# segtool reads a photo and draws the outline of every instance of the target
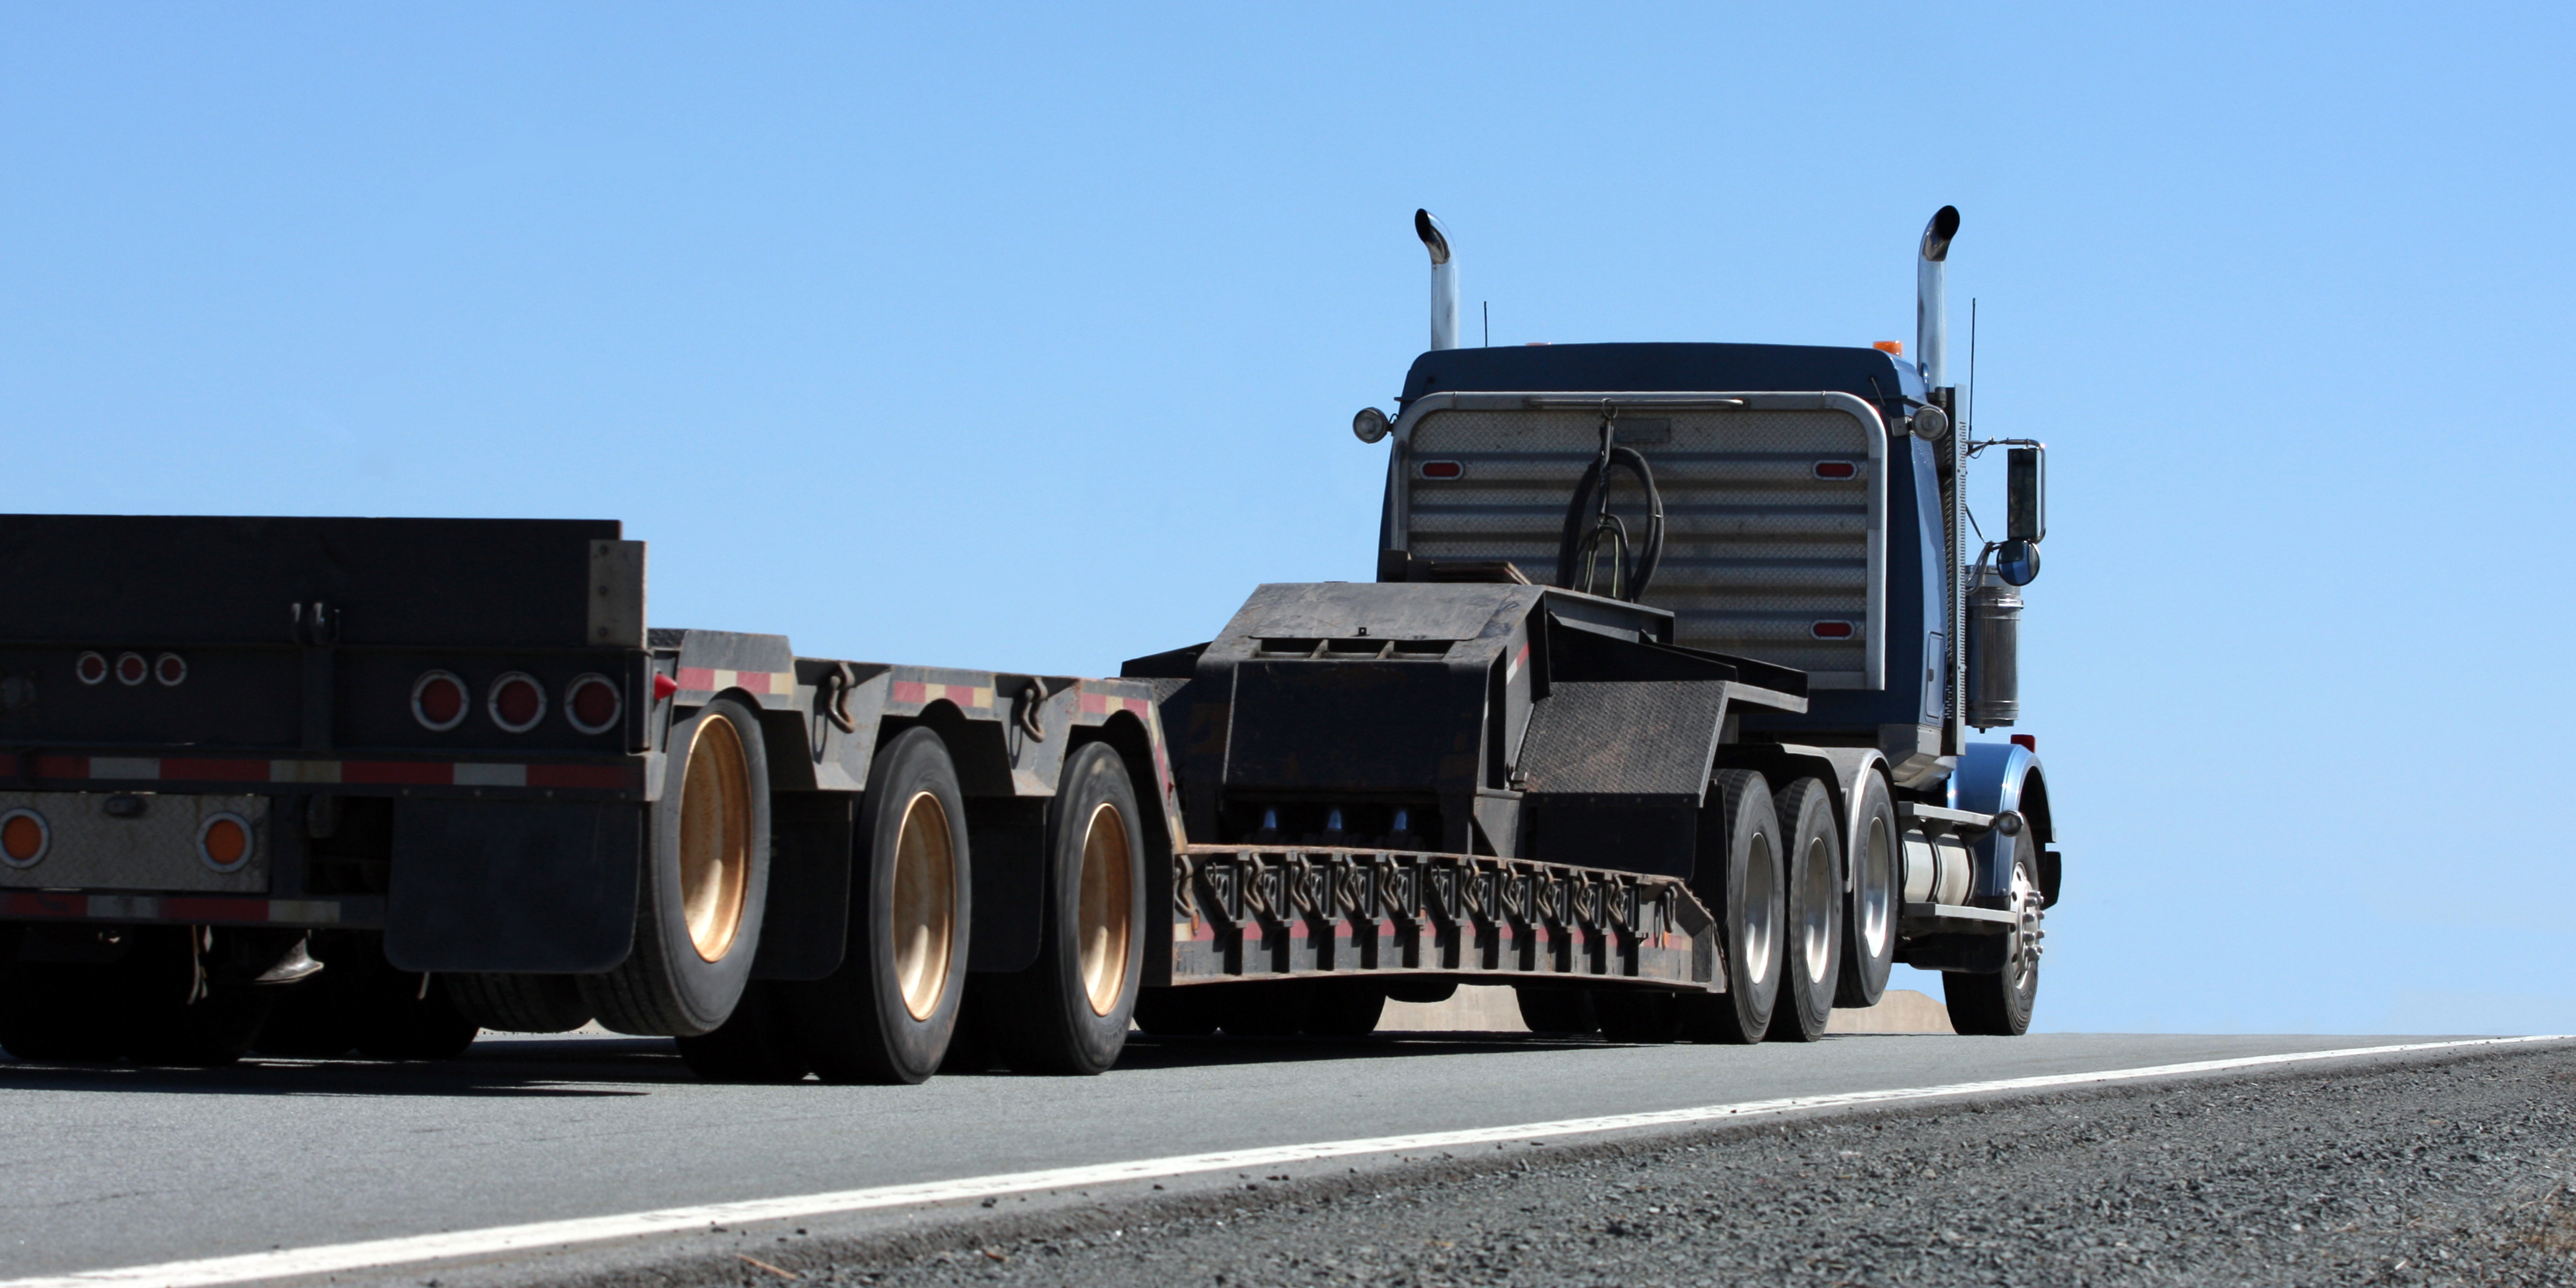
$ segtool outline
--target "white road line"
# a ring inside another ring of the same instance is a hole
[[[1674,1110],[1160,1158],[442,1233],[0,1281],[0,1288],[195,1288],[562,1247],[737,1224],[791,1219],[1039,1191],[1168,1178],[1234,1169],[1249,1170],[1374,1154],[1392,1154],[1692,1124],[1805,1110],[1885,1104],[1942,1097],[2062,1088],[2346,1058],[2566,1040],[2571,1034],[2463,1040],[2275,1054],[2112,1070],[1764,1100]]]

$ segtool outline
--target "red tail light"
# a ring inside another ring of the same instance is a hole
[[[173,653],[163,653],[154,661],[154,675],[160,684],[166,687],[175,687],[183,683],[189,674],[187,664],[183,658]]]
[[[1857,477],[1859,467],[1852,461],[1819,461],[1814,464],[1813,471],[1815,477],[1828,480],[1847,480]]]
[[[31,868],[44,857],[50,846],[50,828],[43,816],[32,809],[19,808],[0,815],[0,862],[14,868]]]
[[[1811,627],[1811,634],[1817,639],[1848,639],[1854,637],[1855,629],[1853,622],[1838,620],[1815,621]]]
[[[614,683],[598,673],[586,673],[572,680],[565,697],[565,712],[568,722],[585,735],[605,733],[616,727],[622,714],[622,695]]]
[[[417,721],[427,729],[441,732],[453,729],[464,719],[470,704],[468,691],[460,678],[445,670],[433,670],[422,675],[416,680],[411,697],[411,707]]]
[[[1455,460],[1430,460],[1419,463],[1418,473],[1421,478],[1432,480],[1454,480],[1463,477],[1463,463]]]
[[[217,872],[233,872],[244,866],[252,855],[252,834],[248,822],[236,814],[225,812],[209,816],[201,826],[198,839],[201,861]]]
[[[534,727],[545,715],[547,703],[545,689],[531,676],[522,672],[509,672],[493,681],[487,703],[489,713],[494,723],[508,733],[523,733]]]
[[[129,652],[118,655],[115,665],[115,674],[120,683],[129,686],[140,686],[149,676],[150,669],[146,660],[138,653]]]
[[[92,651],[80,654],[75,665],[76,676],[85,685],[96,685],[104,682],[110,674],[110,666],[103,654]]]

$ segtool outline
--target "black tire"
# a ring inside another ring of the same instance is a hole
[[[1872,1007],[1882,1001],[1893,964],[1902,891],[1902,841],[1891,793],[1885,778],[1873,769],[1862,774],[1856,788],[1859,798],[1846,848],[1848,884],[1843,932],[1842,966],[1834,1003],[1841,1007]]]
[[[141,1064],[214,1068],[234,1063],[250,1052],[274,999],[274,991],[243,984],[209,984],[202,963],[216,951],[209,931],[195,926],[157,926],[130,931],[131,945],[125,956],[108,969],[104,993],[123,1054]]]
[[[357,1039],[339,1003],[336,972],[327,966],[322,975],[275,990],[279,993],[253,1047],[262,1056],[313,1059],[336,1059],[352,1053]]]
[[[1635,1044],[1660,1044],[1678,1041],[1686,1031],[1682,994],[1625,988],[1593,990],[1592,1003],[1600,1018],[1600,1030],[1605,1041]]]
[[[1602,1025],[1590,992],[1579,988],[1544,985],[1516,985],[1514,989],[1519,1010],[1527,1027],[1535,1034],[1567,1036],[1598,1032]]]
[[[1223,1020],[1216,989],[1206,986],[1191,987],[1165,987],[1141,989],[1132,1015],[1140,1031],[1156,1037],[1206,1037],[1216,1033]]]
[[[799,1040],[826,1082],[905,1084],[922,1082],[938,1070],[956,1030],[969,958],[971,871],[965,811],[952,761],[936,732],[915,727],[879,748],[861,808],[846,954],[840,967],[827,978],[787,988]],[[906,938],[898,954],[898,916]]]
[[[353,1024],[358,1054],[374,1059],[392,1061],[441,1061],[464,1054],[479,1034],[479,1027],[456,1011],[440,977],[396,971],[388,966],[353,990]]]
[[[1044,887],[1040,946],[1035,964],[996,982],[993,1032],[1003,1062],[1021,1073],[1094,1076],[1114,1065],[1125,1044],[1142,971],[1145,909],[1142,831],[1145,822],[1126,765],[1112,745],[1094,741],[1075,749],[1067,758],[1046,814]]]
[[[568,975],[467,973],[442,976],[442,982],[458,1012],[484,1030],[517,1033],[563,1033],[581,1029],[596,1017],[577,976]]]
[[[1717,912],[1722,951],[1726,954],[1728,989],[1724,994],[1690,994],[1681,1000],[1685,1036],[1696,1042],[1751,1044],[1764,1040],[1779,995],[1784,953],[1781,831],[1768,781],[1758,772],[1729,769],[1716,773],[1712,790],[1716,807],[1702,812],[1702,847],[1691,885]]]
[[[1373,1035],[1382,1020],[1387,997],[1383,986],[1373,981],[1324,979],[1307,984],[1310,995],[1302,1030],[1310,1036],[1337,1038],[1357,1038]]]
[[[2041,911],[2045,899],[2039,887],[2035,845],[2027,825],[2011,841],[2015,852],[2012,881],[2005,908],[2019,912],[2022,921],[2008,934],[2002,971],[1994,973],[1943,972],[1944,1002],[1955,1031],[1964,1035],[2021,1036],[2029,1030],[2038,986]]]
[[[1846,910],[1840,837],[1830,791],[1816,778],[1800,778],[1774,795],[1774,811],[1781,824],[1784,915],[1783,969],[1780,994],[1767,1034],[1769,1039],[1812,1042],[1822,1038],[1829,1022],[1841,976],[1842,929]]]
[[[744,992],[727,1021],[711,1033],[676,1039],[683,1062],[703,1081],[714,1083],[780,1084],[802,1081],[812,1070],[812,1063],[803,1050],[779,986],[767,981],[754,981]]]
[[[1220,986],[1219,1005],[1223,1031],[1228,1037],[1257,1039],[1294,1037],[1303,1032],[1314,995],[1303,980],[1264,980]]]
[[[107,1062],[119,1058],[121,1038],[110,1018],[115,1012],[108,988],[108,965],[38,962],[11,966],[5,990],[0,990],[0,1046],[17,1059],[34,1062]]]
[[[735,698],[718,698],[670,729],[663,796],[651,809],[632,951],[625,962],[606,974],[581,976],[581,989],[604,1028],[636,1035],[691,1036],[712,1032],[729,1016],[748,983],[759,940],[769,875],[771,815],[765,754],[756,713]]]

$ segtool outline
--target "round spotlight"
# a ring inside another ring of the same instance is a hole
[[[1947,413],[1937,406],[1927,405],[1916,410],[1911,418],[1911,429],[1916,436],[1930,442],[1939,442],[1946,438],[1950,430],[1950,421]]]
[[[523,672],[509,672],[494,680],[487,699],[487,711],[494,723],[506,732],[523,733],[535,727],[545,716],[547,705],[546,691],[535,678]]]
[[[218,812],[207,817],[200,826],[197,841],[200,859],[211,869],[220,873],[232,873],[247,865],[253,853],[253,832],[247,819],[232,812]]]
[[[608,732],[616,727],[622,715],[622,696],[617,686],[604,676],[596,673],[586,673],[573,679],[567,690],[565,701],[566,719],[583,734],[599,734]]]
[[[0,813],[0,862],[12,868],[23,869],[33,867],[44,858],[50,847],[50,826],[41,814],[31,809],[17,808]]]
[[[1365,444],[1373,444],[1382,440],[1390,432],[1391,424],[1386,415],[1378,408],[1370,406],[1360,410],[1353,419],[1352,428],[1356,437]]]
[[[470,706],[469,692],[462,680],[446,670],[433,670],[423,674],[416,680],[411,693],[411,707],[416,720],[425,728],[439,732],[454,729],[465,718]]]

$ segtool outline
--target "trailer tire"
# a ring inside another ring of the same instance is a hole
[[[1600,1032],[1606,1041],[1631,1044],[1666,1044],[1684,1037],[1685,1019],[1682,995],[1638,989],[1605,989],[1592,992],[1592,1003],[1600,1018]]]
[[[605,974],[580,976],[580,989],[604,1027],[624,1034],[692,1037],[714,1031],[729,1016],[747,985],[759,942],[769,874],[771,815],[768,768],[757,718],[740,700],[719,697],[670,729],[665,785],[651,811],[632,950],[626,961]]]
[[[812,1062],[806,1057],[777,984],[755,980],[745,991],[727,1020],[711,1033],[676,1039],[683,1062],[700,1080],[711,1083],[752,1084],[782,1084],[800,1082],[812,1071]]]
[[[519,1033],[563,1033],[580,1029],[596,1018],[594,1009],[583,993],[579,977],[570,975],[467,973],[442,976],[442,982],[460,1015],[486,1030]]]
[[[1382,1020],[1387,997],[1383,985],[1364,979],[1325,979],[1311,982],[1307,987],[1310,993],[1303,1029],[1310,1036],[1340,1038],[1366,1037],[1374,1033]]]
[[[444,986],[445,978],[396,971],[387,966],[352,991],[358,1001],[351,1015],[356,1049],[361,1056],[388,1061],[441,1061],[461,1055],[479,1035],[479,1027],[456,1010]]]
[[[1902,841],[1889,787],[1883,776],[1872,769],[1861,774],[1852,835],[1847,839],[1846,860],[1850,875],[1843,932],[1842,967],[1834,1004],[1841,1007],[1876,1006],[1883,998],[1894,960],[1898,911],[1901,897]]]
[[[1846,905],[1839,827],[1835,824],[1831,792],[1816,778],[1799,778],[1775,794],[1774,809],[1781,824],[1784,913],[1783,969],[1779,996],[1767,1034],[1772,1039],[1811,1042],[1822,1038],[1829,1023],[1841,976],[1842,934]]]
[[[1726,955],[1728,987],[1725,993],[1687,995],[1680,1004],[1686,1038],[1702,1043],[1757,1044],[1765,1038],[1779,996],[1785,946],[1780,827],[1769,785],[1759,772],[1729,769],[1714,774],[1715,819],[1704,818],[1703,832],[1714,844],[1702,850],[1691,884],[1717,910],[1721,947]]]
[[[1944,1003],[1955,1031],[1963,1035],[2020,1036],[2029,1031],[2038,983],[2042,910],[2045,898],[2038,883],[2036,848],[2027,825],[2012,840],[2016,854],[2006,908],[2020,917],[2005,939],[2003,970],[1992,973],[1943,972]]]
[[[1145,913],[1141,810],[1126,766],[1114,746],[1093,741],[1074,750],[1064,762],[1056,794],[1046,809],[1040,944],[1035,965],[993,982],[1004,1022],[993,1027],[1003,1062],[1021,1073],[1095,1076],[1114,1065],[1124,1046],[1141,979]]]
[[[1292,1038],[1304,1031],[1313,995],[1305,986],[1306,981],[1271,979],[1219,986],[1224,990],[1218,1001],[1224,1033],[1230,1038]]]
[[[1584,989],[1547,985],[1514,985],[1518,1009],[1526,1025],[1532,1033],[1554,1035],[1584,1035],[1599,1031],[1601,1024],[1591,993]]]
[[[971,919],[971,867],[962,795],[951,757],[935,731],[916,727],[895,737],[878,751],[862,805],[849,915],[848,952],[832,976],[788,987],[799,1040],[826,1083],[916,1084],[936,1073],[955,1034],[966,977]]]

